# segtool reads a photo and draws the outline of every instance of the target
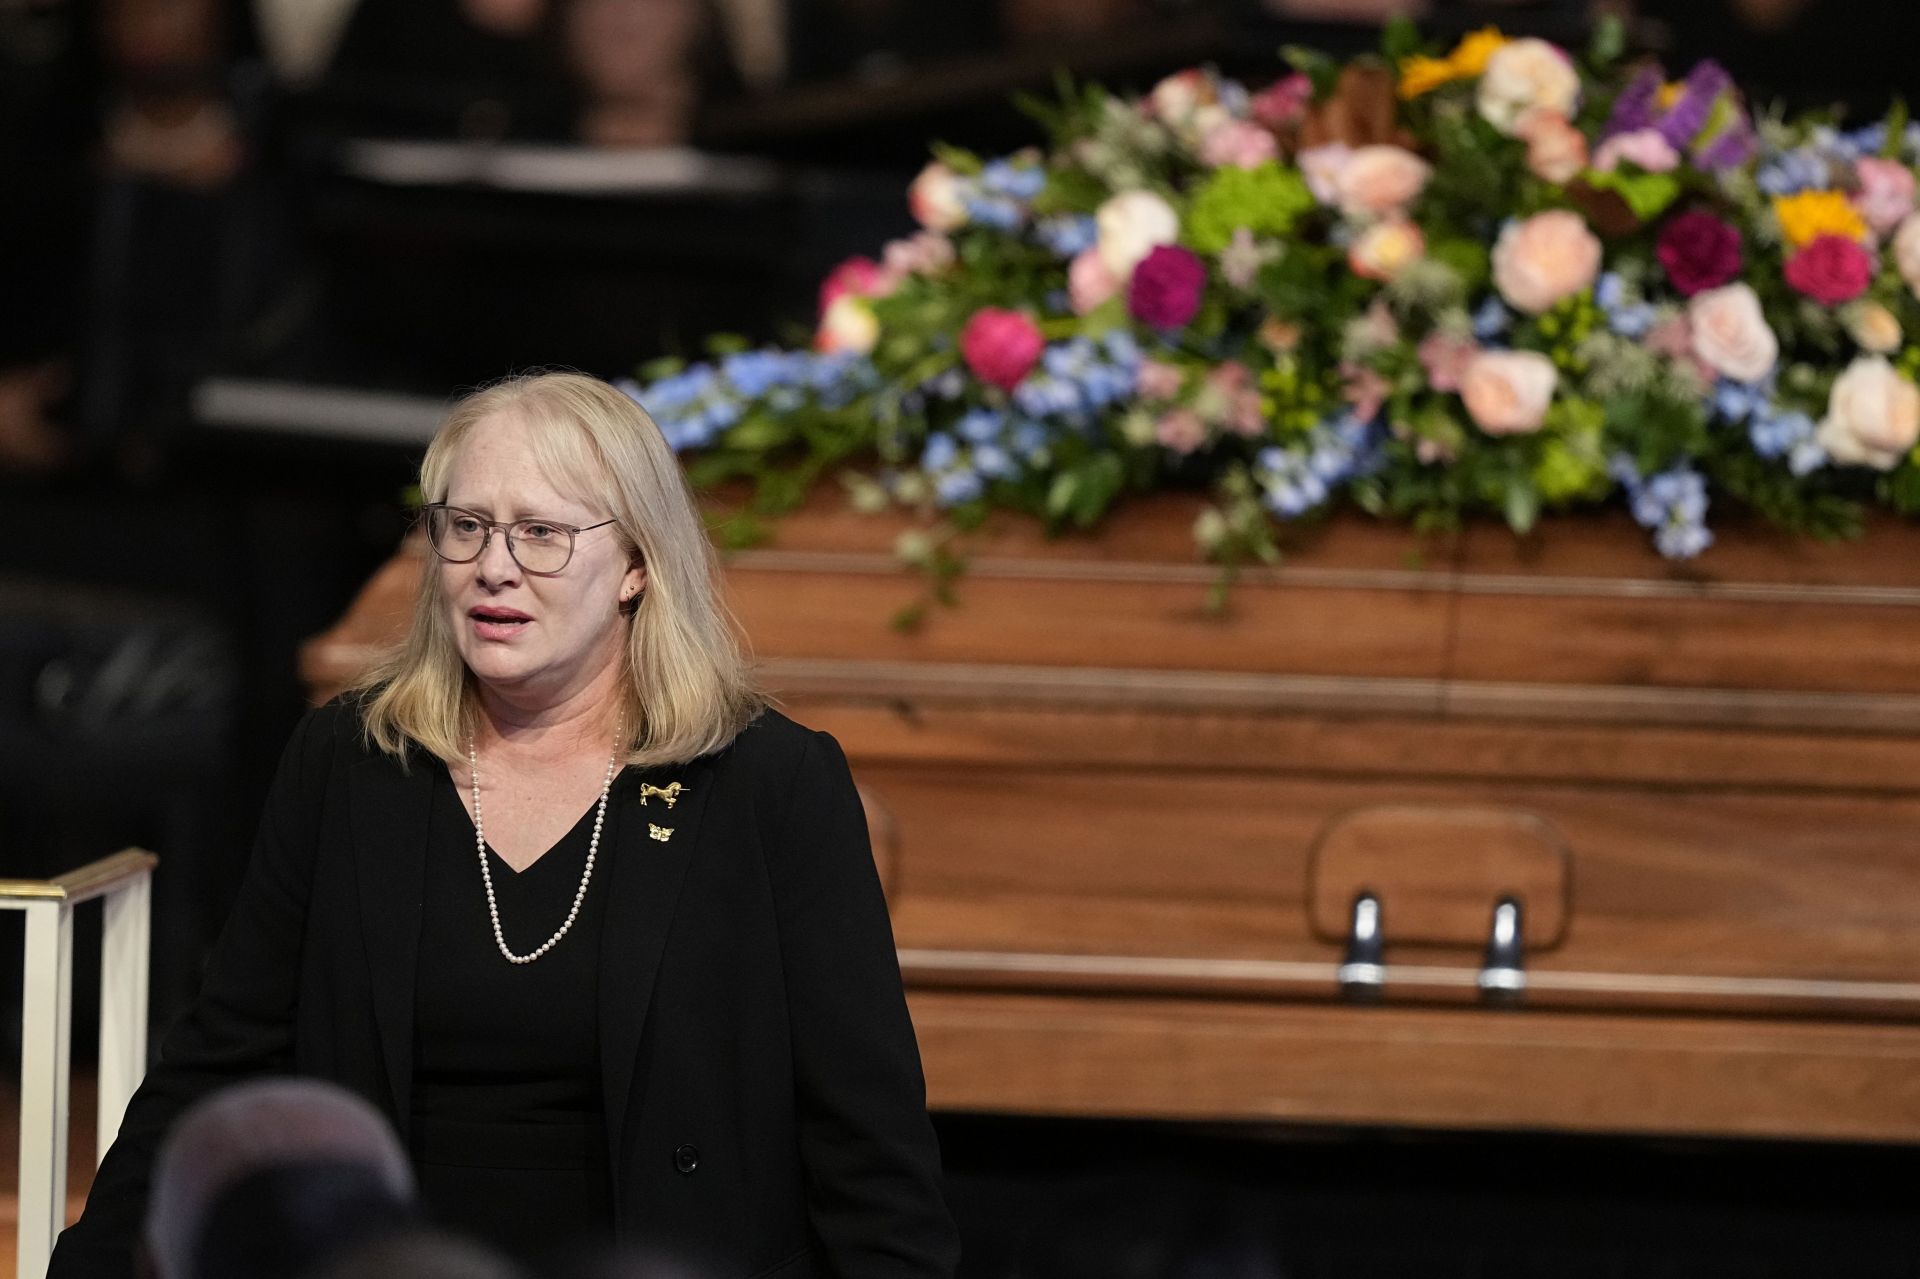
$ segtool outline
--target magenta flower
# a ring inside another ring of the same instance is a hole
[[[1131,315],[1152,327],[1167,330],[1182,328],[1197,312],[1206,281],[1206,268],[1200,258],[1189,250],[1171,245],[1160,245],[1153,248],[1134,270],[1128,290],[1128,308]]]
[[[968,367],[983,381],[1011,392],[1039,360],[1044,350],[1044,338],[1031,318],[1022,312],[987,306],[975,312],[964,326],[960,338],[961,353]]]
[[[1690,210],[1670,220],[1661,233],[1656,253],[1674,287],[1687,297],[1730,282],[1739,276],[1742,266],[1742,236],[1734,226],[1703,210]]]
[[[1874,262],[1866,249],[1849,237],[1829,234],[1817,237],[1787,260],[1784,271],[1788,283],[1805,295],[1829,306],[1849,301],[1865,292],[1871,282]]]

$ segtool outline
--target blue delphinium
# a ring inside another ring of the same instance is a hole
[[[978,179],[983,191],[993,195],[1005,196],[1023,203],[1030,202],[1040,194],[1046,183],[1046,172],[1035,163],[1001,158],[986,162]]]
[[[1034,237],[1060,259],[1071,259],[1095,245],[1098,237],[1097,225],[1093,216],[1082,214],[1062,214],[1039,219],[1034,226]]]
[[[1026,208],[1022,203],[1008,196],[983,193],[966,197],[964,203],[969,221],[989,228],[1005,232],[1017,229],[1026,218]]]
[[[1811,189],[1825,189],[1833,184],[1831,156],[1819,146],[1801,146],[1769,156],[1760,166],[1755,180],[1763,193],[1776,197],[1787,196]]]
[[[1474,312],[1471,320],[1474,337],[1484,344],[1495,344],[1511,329],[1512,313],[1498,297],[1490,295]]]
[[[696,364],[644,387],[626,379],[615,385],[647,410],[659,426],[668,443],[677,452],[705,447],[741,417],[745,406],[711,364]]]
[[[1014,406],[1027,417],[1059,419],[1079,427],[1091,426],[1099,411],[1131,395],[1137,374],[1140,352],[1130,335],[1112,333],[1099,340],[1081,336],[1047,346],[1037,367],[1013,391]]]
[[[1378,434],[1372,425],[1358,419],[1350,412],[1343,412],[1320,423],[1299,443],[1262,448],[1255,460],[1254,477],[1263,491],[1263,504],[1278,517],[1291,520],[1327,502],[1335,485],[1370,472],[1380,461]]]
[[[1709,502],[1704,478],[1684,460],[1649,477],[1642,477],[1631,458],[1623,454],[1615,457],[1609,465],[1610,474],[1627,490],[1630,510],[1636,522],[1653,531],[1656,549],[1666,558],[1687,559],[1696,556],[1713,544],[1714,536],[1704,523]]]
[[[1636,339],[1644,336],[1653,325],[1655,313],[1653,307],[1639,298],[1618,273],[1609,271],[1601,275],[1595,283],[1595,301],[1605,315],[1608,329],[1619,336]]]

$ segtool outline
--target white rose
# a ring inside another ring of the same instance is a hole
[[[966,224],[968,217],[958,175],[945,164],[934,162],[926,165],[909,186],[908,197],[910,212],[923,227],[936,232],[949,232]]]
[[[1148,191],[1128,191],[1110,198],[1096,211],[1097,253],[1112,276],[1121,283],[1129,280],[1135,267],[1154,247],[1174,243],[1178,237],[1179,224],[1176,212],[1162,197]]]
[[[1827,414],[1818,427],[1816,440],[1834,460],[1844,464],[1869,466],[1884,471],[1893,469],[1920,440],[1920,388],[1901,375],[1881,356],[1857,357],[1832,387]]]
[[[1526,434],[1538,430],[1542,426],[1557,383],[1557,373],[1550,359],[1536,352],[1515,351],[1480,352],[1469,362],[1461,381],[1461,397],[1475,424],[1490,435]]]
[[[1753,383],[1761,381],[1773,368],[1779,355],[1778,340],[1764,317],[1758,296],[1746,283],[1735,283],[1697,293],[1688,304],[1687,312],[1694,354],[1713,371],[1738,382]]]
[[[1523,38],[1508,42],[1491,56],[1479,84],[1477,102],[1481,115],[1503,133],[1514,136],[1518,120],[1530,109],[1541,108],[1571,119],[1580,91],[1580,79],[1568,56],[1554,45],[1538,38]]]
[[[1899,272],[1911,291],[1920,297],[1920,212],[1907,217],[1899,226],[1892,243],[1892,253]]]
[[[852,294],[845,294],[831,303],[824,313],[815,338],[816,349],[824,353],[848,352],[858,354],[868,354],[873,350],[879,335],[879,324],[874,312],[864,299]]]

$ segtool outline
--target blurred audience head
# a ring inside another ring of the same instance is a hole
[[[328,1257],[412,1220],[414,1187],[407,1156],[384,1118],[367,1102],[342,1088],[315,1080],[275,1079],[241,1083],[204,1099],[182,1115],[157,1157],[146,1225],[147,1242],[157,1279],[270,1279],[304,1273]]]
[[[524,1279],[523,1273],[507,1260],[472,1241],[440,1231],[421,1229],[387,1235],[343,1254],[311,1274],[311,1279]]]

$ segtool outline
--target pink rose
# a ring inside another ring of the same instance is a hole
[[[1817,237],[1789,258],[1784,267],[1786,281],[1804,295],[1829,306],[1849,301],[1865,292],[1871,282],[1874,260],[1865,248],[1848,236],[1828,234]]]
[[[950,167],[938,162],[927,164],[910,185],[908,191],[909,208],[912,215],[922,226],[932,231],[949,232],[965,224],[967,215],[959,178]]]
[[[1276,158],[1279,149],[1273,134],[1259,125],[1248,121],[1228,120],[1206,133],[1201,140],[1199,151],[1202,162],[1211,167],[1232,167],[1251,169]]]
[[[1894,237],[1891,248],[1895,264],[1903,280],[1914,294],[1920,297],[1920,214],[1914,214],[1903,220]]]
[[[1602,252],[1601,245],[1578,214],[1568,210],[1550,210],[1507,225],[1498,238],[1492,257],[1494,280],[1500,295],[1515,309],[1535,316],[1590,287],[1598,274]]]
[[[1118,293],[1121,283],[1109,269],[1097,249],[1090,248],[1077,255],[1069,265],[1068,278],[1070,304],[1076,314],[1085,315],[1098,308]]]
[[[1425,251],[1424,236],[1417,224],[1403,217],[1393,217],[1373,224],[1355,238],[1349,248],[1348,261],[1351,270],[1363,278],[1378,281],[1390,281],[1403,269],[1423,256]]]
[[[1535,108],[1524,114],[1518,122],[1516,135],[1528,144],[1527,161],[1530,173],[1544,181],[1564,184],[1584,170],[1588,163],[1588,146],[1585,136],[1563,116],[1551,111]]]
[[[1273,84],[1252,97],[1250,104],[1250,112],[1253,119],[1271,129],[1283,129],[1298,123],[1303,119],[1313,96],[1312,82],[1306,74],[1297,72]]]
[[[1178,366],[1165,362],[1147,358],[1141,360],[1137,368],[1135,386],[1136,394],[1146,400],[1167,401],[1177,397],[1183,385],[1184,373]]]
[[[1666,173],[1679,166],[1680,155],[1657,129],[1646,128],[1617,134],[1603,141],[1594,153],[1592,167],[1602,172],[1613,172],[1625,161],[1648,173]]]
[[[1177,329],[1187,324],[1198,310],[1206,280],[1206,268],[1200,258],[1189,250],[1173,245],[1161,245],[1152,249],[1134,270],[1128,289],[1128,313],[1150,326],[1165,330]]]
[[[1370,421],[1378,416],[1391,389],[1389,384],[1379,372],[1367,365],[1344,361],[1339,367],[1342,380],[1342,397],[1352,410],[1355,417],[1363,421]]]
[[[1551,361],[1542,354],[1523,351],[1492,351],[1480,353],[1468,365],[1461,386],[1461,396],[1470,416],[1483,431],[1491,435],[1528,434],[1542,427],[1557,383],[1557,373]]]
[[[819,293],[819,310],[822,315],[842,296],[866,297],[885,296],[897,283],[897,277],[873,260],[863,256],[855,256],[847,259],[834,268],[822,283]]]
[[[1742,236],[1734,226],[1703,210],[1692,210],[1679,215],[1668,222],[1661,232],[1656,253],[1674,287],[1683,295],[1689,297],[1727,283],[1738,277],[1742,266]]]
[[[912,274],[927,276],[942,273],[955,262],[955,253],[951,240],[943,234],[924,230],[910,236],[890,241],[883,250],[883,262],[886,269],[901,277]]]
[[[1691,353],[1714,372],[1739,382],[1752,383],[1762,381],[1773,368],[1779,353],[1778,340],[1765,319],[1758,296],[1746,283],[1736,283],[1695,294],[1687,308]]]
[[[1920,390],[1881,356],[1856,358],[1840,376],[1831,390],[1828,411],[1817,430],[1816,439],[1832,458],[1842,464],[1868,466],[1885,471],[1896,468],[1920,439]]]
[[[1301,173],[1315,199],[1322,205],[1332,205],[1338,201],[1340,193],[1340,178],[1354,151],[1345,143],[1333,142],[1305,149],[1299,152],[1296,158]]]
[[[983,381],[1010,391],[1020,382],[1039,360],[1044,350],[1044,338],[1031,318],[1022,312],[985,306],[974,313],[963,328],[960,338],[961,355],[973,373]]]
[[[1194,410],[1187,408],[1176,408],[1163,415],[1155,424],[1155,438],[1164,446],[1181,455],[1187,455],[1205,443],[1207,434],[1205,424]]]
[[[1381,144],[1361,147],[1350,154],[1339,168],[1335,182],[1336,199],[1343,213],[1353,218],[1377,218],[1400,212],[1423,191],[1432,173],[1431,166],[1405,148]]]
[[[1691,321],[1684,312],[1658,321],[1643,337],[1642,344],[1654,354],[1664,356],[1694,374],[1703,385],[1712,383],[1717,375],[1714,369],[1705,363],[1695,351]]]
[[[1898,161],[1869,156],[1858,161],[1856,168],[1860,188],[1851,199],[1854,207],[1877,235],[1883,236],[1894,230],[1915,208],[1916,183],[1913,171]]]
[[[1479,352],[1478,346],[1471,338],[1434,332],[1421,341],[1415,352],[1427,375],[1429,385],[1436,391],[1450,393],[1458,390],[1468,365]]]
[[[1267,426],[1258,389],[1252,385],[1251,371],[1238,360],[1227,360],[1210,371],[1206,377],[1198,408],[1204,418],[1217,422],[1236,435],[1251,438],[1264,434]]]

